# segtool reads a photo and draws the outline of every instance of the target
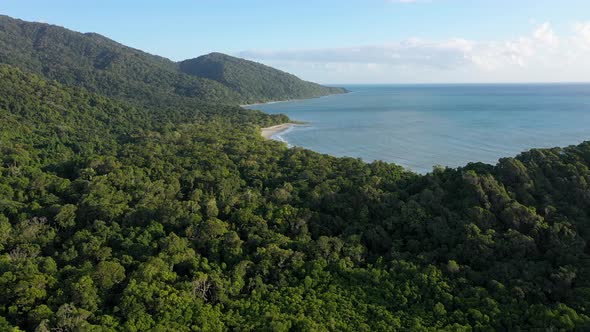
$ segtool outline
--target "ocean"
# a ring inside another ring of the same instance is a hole
[[[284,113],[294,120],[305,121],[305,125],[296,126],[272,137],[293,146],[299,146],[330,155],[360,158],[366,161],[381,160],[398,164],[419,173],[430,172],[435,165],[452,167],[463,166],[470,162],[482,162],[495,164],[499,158],[513,156],[525,150],[577,144],[590,139],[590,84],[476,84],[436,85],[347,85],[351,93],[311,99],[247,106],[270,113]]]

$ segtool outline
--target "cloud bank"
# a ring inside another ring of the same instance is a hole
[[[337,48],[313,49],[263,50],[250,50],[239,52],[237,56],[269,64],[300,75],[304,78],[325,82],[376,83],[399,82],[520,82],[551,81],[590,81],[590,22],[580,22],[573,25],[570,33],[566,36],[560,36],[555,33],[550,24],[546,22],[537,26],[529,35],[502,41],[476,41],[458,38],[436,41],[414,38],[399,42],[376,45],[365,45]]]

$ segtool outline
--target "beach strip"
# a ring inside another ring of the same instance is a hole
[[[285,123],[273,126],[264,128],[261,128],[261,134],[264,138],[269,139],[274,135],[281,132],[285,131],[296,124],[297,123]]]

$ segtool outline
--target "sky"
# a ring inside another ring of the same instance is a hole
[[[254,60],[292,73],[304,79],[328,84],[375,83],[486,83],[519,82],[590,82],[590,0],[271,0],[0,0],[0,14],[27,20],[56,24],[76,31],[99,33],[126,45],[175,60],[182,60],[215,51]]]

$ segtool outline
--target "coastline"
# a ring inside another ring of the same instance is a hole
[[[285,131],[296,125],[304,124],[307,122],[295,121],[291,121],[293,122],[284,123],[277,125],[268,127],[260,128],[260,133],[263,138],[268,140],[273,138],[272,136]],[[238,105],[241,107],[247,107],[266,104],[280,103],[283,102],[298,101],[310,99],[321,98],[327,96],[341,94],[347,94],[351,92],[351,91],[345,89],[345,91],[341,93],[334,93],[316,97],[306,98],[292,99],[269,101],[265,102],[261,102],[249,104],[244,104]]]
[[[248,104],[244,104],[238,105],[241,107],[246,107],[259,105],[270,104],[285,102],[295,101],[299,101],[309,99],[314,99],[312,98],[307,98],[305,99],[292,99],[280,100],[276,100],[265,102],[260,102]],[[316,98],[320,98],[318,97],[313,97]]]
[[[290,122],[289,123],[285,123],[269,127],[265,127],[260,129],[261,136],[266,139],[271,139],[272,136],[279,133],[283,132],[287,130],[293,126],[297,125],[299,123]]]
[[[345,92],[339,93],[333,93],[315,97],[303,98],[288,99],[282,100],[275,100],[264,102],[259,102],[247,104],[241,104],[238,106],[242,107],[246,107],[259,105],[268,104],[278,103],[285,102],[300,101],[319,98],[336,95],[343,94],[347,94],[351,92],[352,91],[346,90]]]

